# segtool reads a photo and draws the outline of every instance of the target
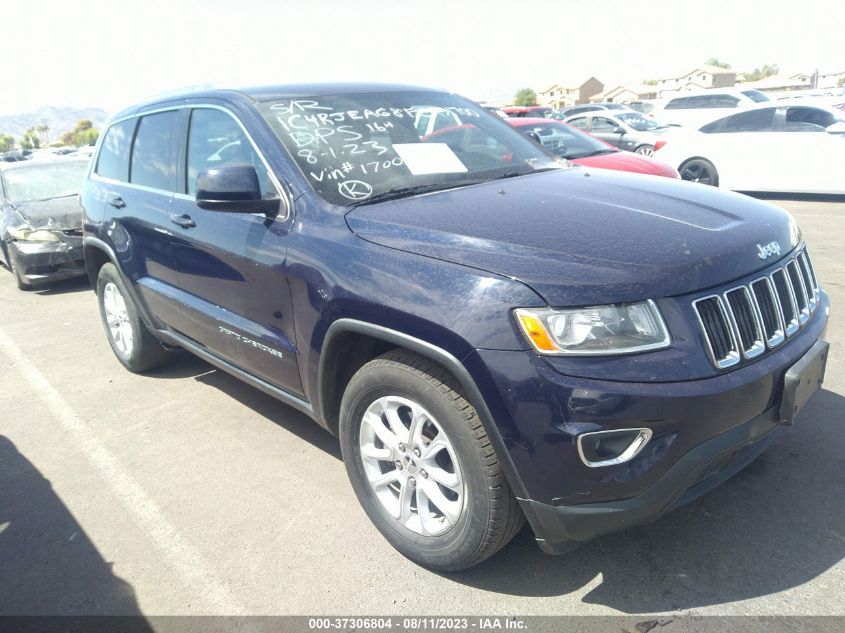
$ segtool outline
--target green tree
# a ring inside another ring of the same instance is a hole
[[[766,64],[749,72],[742,73],[743,81],[749,82],[750,81],[756,81],[771,76],[776,75],[780,70],[777,64],[770,65]]]
[[[656,79],[645,79],[642,81],[643,85],[652,86],[654,86],[658,84],[658,80]]]
[[[514,105],[519,106],[530,106],[537,105],[537,97],[536,92],[529,88],[525,88],[518,90],[514,98]]]
[[[21,138],[19,143],[21,148],[26,150],[39,148],[41,144],[40,140],[35,131],[34,128],[28,128]]]
[[[14,139],[11,135],[5,134],[0,133],[0,152],[4,152],[11,151],[14,147]]]
[[[39,134],[39,136],[42,145],[49,145],[49,126],[46,124],[40,124],[35,127],[35,131]]]
[[[840,77],[837,83],[837,86],[841,88],[841,87],[845,87],[845,76],[841,77]]]
[[[704,63],[707,65],[713,66],[725,69],[729,69],[731,68],[730,64],[722,61],[715,57],[711,57]]]
[[[78,147],[95,144],[99,135],[99,131],[94,128],[91,120],[79,120],[73,130],[62,135],[61,139],[64,144]]]

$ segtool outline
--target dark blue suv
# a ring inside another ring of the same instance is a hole
[[[652,520],[733,475],[763,450],[821,386],[829,346],[822,340],[829,309],[798,227],[786,212],[765,202],[681,181],[576,167],[547,153],[494,115],[454,94],[406,86],[360,85],[300,85],[192,93],[132,108],[115,116],[102,136],[83,189],[85,262],[110,345],[123,366],[138,373],[164,363],[173,349],[185,349],[304,412],[339,437],[351,485],[375,526],[407,557],[438,570],[458,570],[482,561],[508,542],[527,518],[543,551],[560,554],[592,538]]]

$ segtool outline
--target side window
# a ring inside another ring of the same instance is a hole
[[[690,97],[682,97],[670,100],[665,107],[665,109],[685,109],[690,108],[695,106],[690,104]]]
[[[597,133],[612,133],[617,126],[612,120],[602,117],[593,117],[592,126],[592,132]]]
[[[737,107],[740,98],[726,94],[715,94],[713,95],[707,95],[700,97],[701,105],[697,107],[708,108],[730,108]]]
[[[130,171],[130,183],[171,192],[176,190],[179,111],[170,111],[141,117],[133,146]]]
[[[788,132],[801,131],[806,131],[823,132],[830,125],[836,122],[836,118],[833,114],[821,109],[806,106],[800,107],[793,106],[787,109],[785,130]]]
[[[726,133],[772,131],[775,108],[763,108],[765,109],[753,110],[744,112],[725,118],[721,127],[722,128],[716,131]]]
[[[567,122],[568,124],[580,129],[585,130],[587,129],[587,117],[580,117]]]
[[[97,162],[96,173],[102,177],[124,182],[128,180],[129,160],[129,147],[137,119],[130,119],[112,125],[106,133],[101,146]]]
[[[277,198],[278,194],[263,163],[236,120],[226,112],[209,108],[197,108],[192,111],[188,139],[186,179],[186,189],[189,195],[196,195],[197,175],[207,169],[233,163],[249,163],[256,169],[263,198]]]

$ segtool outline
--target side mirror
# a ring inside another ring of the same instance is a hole
[[[626,133],[625,132],[624,128],[620,126],[616,126],[614,129],[614,133],[621,135],[623,135]]]
[[[257,173],[254,167],[247,163],[232,163],[202,171],[197,178],[196,203],[201,208],[208,210],[241,213],[257,213],[274,214],[279,212],[280,199],[263,199]]]
[[[542,141],[541,138],[538,133],[532,130],[533,131],[530,131],[526,132],[526,136],[537,143],[538,144],[542,145]]]
[[[845,134],[845,122],[840,121],[835,123],[834,123],[827,127],[826,130],[829,134]]]

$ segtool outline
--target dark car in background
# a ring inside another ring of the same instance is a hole
[[[84,275],[81,224],[82,216],[78,198],[79,191],[90,161],[67,158],[47,161],[28,161],[0,164],[0,247],[4,264],[14,275],[18,288],[28,289],[51,282]]]
[[[509,117],[523,117],[546,118],[553,116],[555,111],[550,107],[546,106],[507,106],[500,109]]]
[[[623,111],[632,109],[627,105],[618,103],[608,102],[606,103],[600,103],[577,105],[567,107],[560,110],[557,116],[564,118],[589,112],[606,111]]]
[[[163,364],[173,348],[183,348],[303,412],[338,437],[351,487],[376,528],[405,556],[437,570],[458,570],[476,564],[506,545],[527,519],[542,550],[560,554],[600,535],[643,524],[700,495],[743,468],[771,443],[820,387],[829,348],[823,339],[830,304],[817,279],[801,231],[790,214],[767,202],[674,179],[579,167],[550,154],[492,113],[455,94],[409,86],[335,83],[187,93],[132,107],[115,116],[104,131],[82,191],[85,266],[94,288],[105,335],[120,364],[137,373]],[[314,508],[295,520],[318,518],[326,496],[315,493]],[[428,118],[442,119],[444,127],[432,131]]]
[[[641,155],[621,151],[609,144],[563,122],[547,119],[514,118],[508,119],[508,123],[543,146],[547,150],[578,165],[599,168],[633,172],[675,178],[679,177],[678,172],[667,164]]]
[[[565,119],[566,123],[583,130],[620,149],[651,157],[663,138],[663,135],[673,128],[654,119],[635,111],[624,111],[616,112],[602,111],[570,116]]]

